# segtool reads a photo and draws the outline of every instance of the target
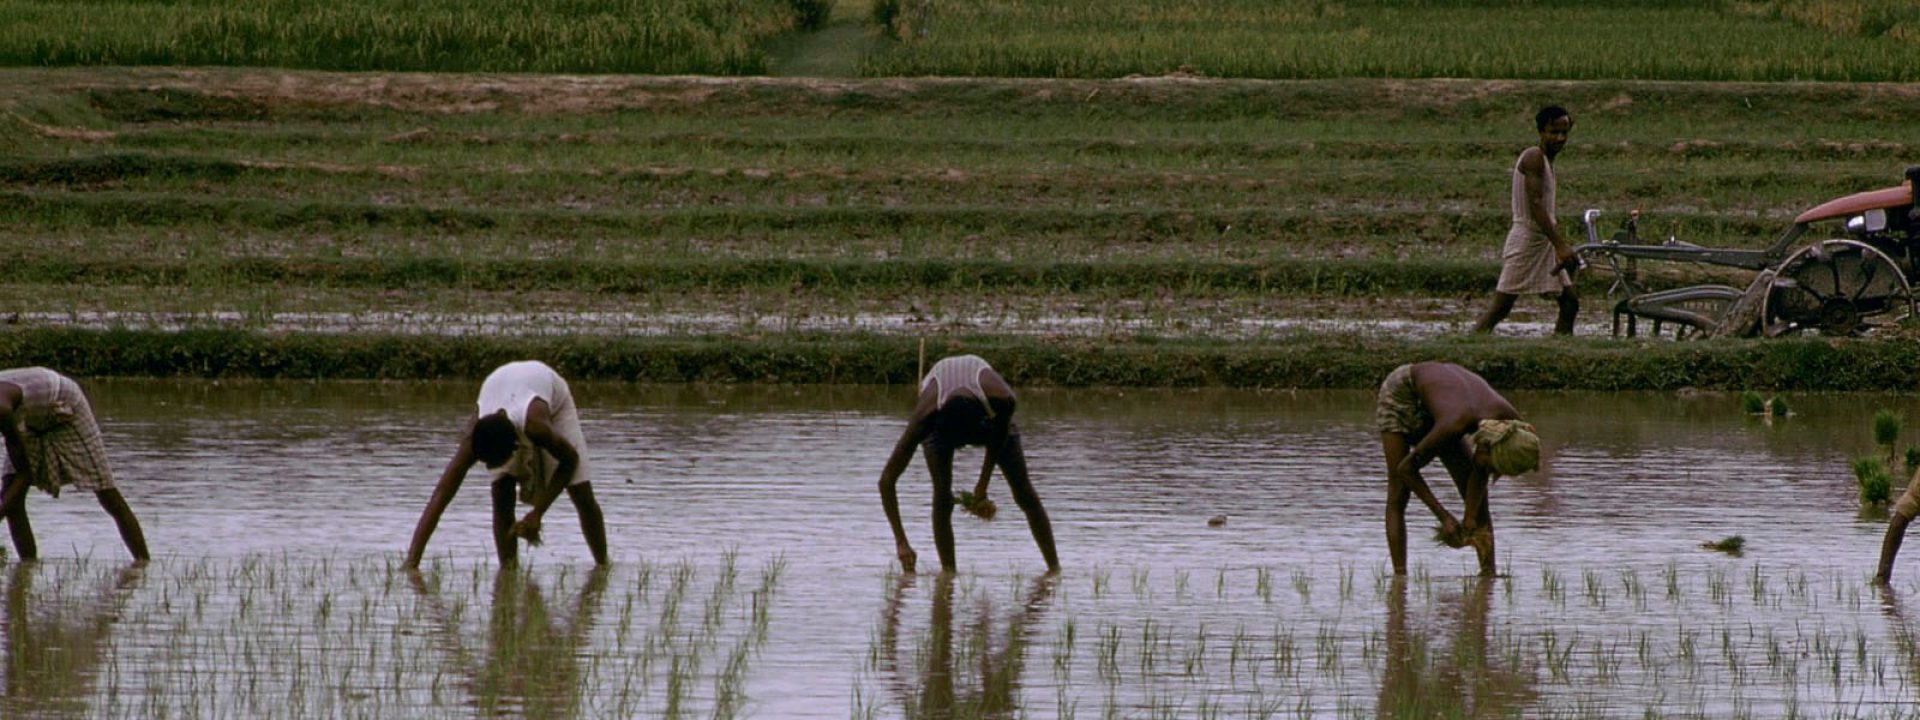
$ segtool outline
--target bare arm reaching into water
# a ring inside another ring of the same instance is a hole
[[[460,489],[466,475],[476,461],[471,448],[471,441],[474,419],[470,419],[462,432],[459,446],[443,472],[416,526],[403,567],[409,569],[418,567],[426,546],[446,508]]]
[[[0,482],[5,482],[0,487],[0,517],[7,517],[24,492],[28,484],[28,467],[24,441],[17,427],[20,421],[16,414],[24,397],[22,389],[10,383],[0,383],[0,438],[4,438],[9,471]]]
[[[921,391],[907,426],[897,441],[879,480],[878,488],[882,502],[896,545],[896,552],[905,572],[914,572],[917,558],[905,533],[899,510],[897,494],[897,481],[910,463],[917,448],[931,433],[929,421],[935,410],[937,399],[933,387],[926,387]]]

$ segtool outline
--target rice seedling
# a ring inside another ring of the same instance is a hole
[[[1729,582],[1727,578],[1726,570],[1719,568],[1711,568],[1707,572],[1708,597],[1717,605],[1725,606],[1730,603],[1731,595]]]
[[[1607,595],[1604,582],[1597,570],[1585,569],[1582,573],[1582,577],[1585,594],[1589,605],[1604,608],[1607,603]]]
[[[1871,456],[1862,456],[1854,459],[1851,463],[1851,468],[1858,487],[1858,497],[1863,507],[1876,507],[1885,505],[1892,497],[1893,479],[1879,457]]]
[[[603,569],[582,576],[563,566],[558,572],[495,572],[490,568],[433,563],[420,573],[395,571],[390,560],[250,556],[233,561],[157,562],[140,570],[146,582],[125,586],[123,614],[139,621],[116,623],[130,648],[172,648],[163,654],[127,649],[108,667],[116,688],[96,710],[107,716],[240,713],[262,716],[286,714],[451,714],[507,705],[543,712],[597,714],[624,707],[631,714],[661,710],[657,690],[711,678],[715,695],[683,698],[680,708],[731,717],[743,690],[749,663],[766,636],[738,627],[716,629],[714,641],[681,646],[682,630],[648,629],[645,634],[671,638],[672,646],[649,640],[641,647],[613,653],[615,628],[624,636],[646,626],[643,609],[654,597],[606,598],[627,584],[613,582]],[[37,592],[16,576],[11,593]],[[746,615],[742,597],[727,615]],[[644,668],[676,666],[664,675]]]
[[[1561,580],[1557,572],[1548,566],[1541,566],[1541,591],[1547,599],[1556,603],[1564,604],[1564,591]]]

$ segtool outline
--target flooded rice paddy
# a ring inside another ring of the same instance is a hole
[[[1920,560],[1911,549],[1890,592],[1868,586],[1885,521],[1860,514],[1847,460],[1868,451],[1874,409],[1920,410],[1909,396],[1793,396],[1795,416],[1766,424],[1742,414],[1733,395],[1516,393],[1512,399],[1541,427],[1548,446],[1543,472],[1499,481],[1492,494],[1504,577],[1479,581],[1472,554],[1426,542],[1428,519],[1410,513],[1412,574],[1391,577],[1381,534],[1383,475],[1366,392],[1025,390],[1020,414],[1031,468],[1054,523],[1064,572],[1050,578],[1002,484],[998,520],[956,519],[960,573],[900,575],[874,485],[910,400],[905,388],[576,386],[615,564],[595,572],[563,500],[517,572],[498,572],[489,543],[484,478],[476,472],[449,509],[418,575],[395,568],[478,384],[101,381],[88,382],[124,492],[145,526],[156,561],[131,568],[109,518],[86,496],[29,496],[43,562],[4,564],[5,717],[1149,717],[1911,717],[1920,694]],[[925,565],[934,562],[925,476],[918,461],[901,484],[908,531]],[[1732,534],[1747,540],[1739,557],[1700,548]]]

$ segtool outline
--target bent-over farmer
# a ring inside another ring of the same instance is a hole
[[[477,462],[491,470],[492,524],[497,552],[503,567],[517,562],[517,537],[538,545],[541,517],[564,490],[577,510],[584,537],[597,564],[608,563],[603,516],[591,489],[584,439],[574,399],[564,378],[540,361],[522,361],[505,364],[488,375],[479,392],[476,415],[468,421],[456,452],[445,469],[418,523],[404,565],[417,568],[431,534],[472,466]],[[515,496],[532,507],[523,518],[515,522]]]
[[[1050,523],[1040,499],[1030,481],[1014,415],[1017,402],[1011,387],[979,356],[967,355],[946,358],[936,363],[921,381],[917,403],[879,479],[879,494],[896,543],[897,555],[905,571],[914,572],[917,557],[906,537],[899,511],[895,485],[914,455],[916,444],[923,448],[933,487],[932,520],[935,544],[944,571],[956,569],[952,522],[954,504],[952,464],[956,449],[967,446],[985,446],[985,455],[981,475],[973,493],[974,502],[983,503],[994,466],[999,467],[1051,572],[1059,569]]]
[[[1567,110],[1555,104],[1542,109],[1534,116],[1540,142],[1523,150],[1510,172],[1511,226],[1501,253],[1502,268],[1492,300],[1473,331],[1485,335],[1508,316],[1519,294],[1533,294],[1553,297],[1559,306],[1554,333],[1571,336],[1580,304],[1568,269],[1576,262],[1576,254],[1560,232],[1555,213],[1557,184],[1552,162],[1566,145],[1574,122]]]
[[[1451,363],[1425,362],[1399,366],[1388,375],[1378,390],[1375,418],[1389,472],[1385,523],[1390,555],[1396,576],[1406,574],[1406,534],[1404,513],[1411,497],[1418,497],[1441,522],[1441,536],[1454,548],[1469,542],[1477,549],[1481,575],[1495,575],[1494,536],[1488,498],[1489,488],[1495,477],[1517,475],[1539,467],[1539,441],[1532,425],[1520,420],[1518,412],[1476,373]],[[1458,521],[1439,503],[1419,471],[1436,457],[1444,464],[1464,501],[1463,521]]]
[[[37,559],[37,548],[28,517],[25,491],[30,484],[57,498],[62,488],[69,485],[93,492],[103,509],[112,517],[129,552],[137,561],[149,560],[149,553],[140,524],[114,482],[101,434],[86,396],[75,381],[47,367],[30,367],[0,370],[0,435],[4,435],[6,449],[3,490],[0,494],[0,515],[6,518],[14,547],[22,560]]]

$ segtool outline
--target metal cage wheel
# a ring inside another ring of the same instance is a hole
[[[1793,252],[1779,267],[1778,274],[1766,296],[1762,326],[1769,337],[1812,329],[1829,336],[1852,336],[1900,321],[1912,313],[1914,304],[1911,286],[1904,272],[1890,256],[1868,244],[1848,239],[1829,239]]]

